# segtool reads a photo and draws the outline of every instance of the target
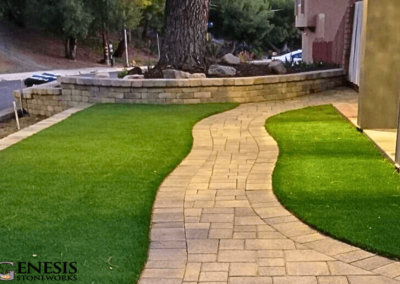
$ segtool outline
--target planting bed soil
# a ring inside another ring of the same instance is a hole
[[[18,131],[17,124],[15,118],[0,122],[0,139],[1,139],[9,135]],[[37,123],[42,120],[46,119],[48,117],[42,116],[38,116],[30,115],[32,116],[28,116],[20,117],[19,120],[21,129],[25,128]]]

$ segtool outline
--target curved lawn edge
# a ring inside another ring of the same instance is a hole
[[[160,106],[156,105],[120,105],[104,104],[91,107],[7,149],[0,152],[0,191],[2,198],[0,216],[0,248],[3,258],[15,262],[77,262],[79,282],[86,283],[129,283],[135,283],[139,277],[148,255],[150,223],[155,196],[161,183],[182,161],[190,153],[193,143],[193,127],[200,121],[210,116],[235,108],[239,104],[215,104]]]
[[[360,133],[341,116],[333,106],[320,106],[285,112],[269,118],[266,122],[266,130],[277,141],[280,151],[277,163],[272,178],[274,192],[281,204],[305,223],[325,234],[339,240],[377,254],[395,259],[400,259],[400,224],[397,219],[400,214],[400,176],[393,173],[393,166],[382,154],[367,137]]]

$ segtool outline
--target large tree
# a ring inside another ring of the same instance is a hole
[[[209,8],[210,0],[167,0],[165,12],[166,16],[166,31],[161,50],[161,57],[157,68],[163,68],[171,66],[177,69],[192,72],[205,72],[205,61],[206,39]]]

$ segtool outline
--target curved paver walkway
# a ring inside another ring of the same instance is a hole
[[[333,93],[309,96],[294,100],[240,105],[235,109],[206,119],[197,124],[193,130],[194,145],[191,153],[161,185],[156,200],[152,219],[151,242],[148,261],[140,279],[140,284],[192,284],[196,283],[267,284],[383,284],[400,283],[400,264],[372,254],[322,235],[301,222],[282,207],[272,192],[271,177],[279,151],[276,142],[265,130],[265,122],[267,118],[282,112],[314,105],[347,102],[357,100],[356,93],[340,91]]]

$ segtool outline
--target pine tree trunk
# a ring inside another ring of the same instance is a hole
[[[159,67],[168,66],[172,66],[177,69],[192,72],[205,72],[206,65],[205,60],[206,40],[209,6],[210,0],[167,0],[166,7],[166,33],[161,50],[161,55]]]

